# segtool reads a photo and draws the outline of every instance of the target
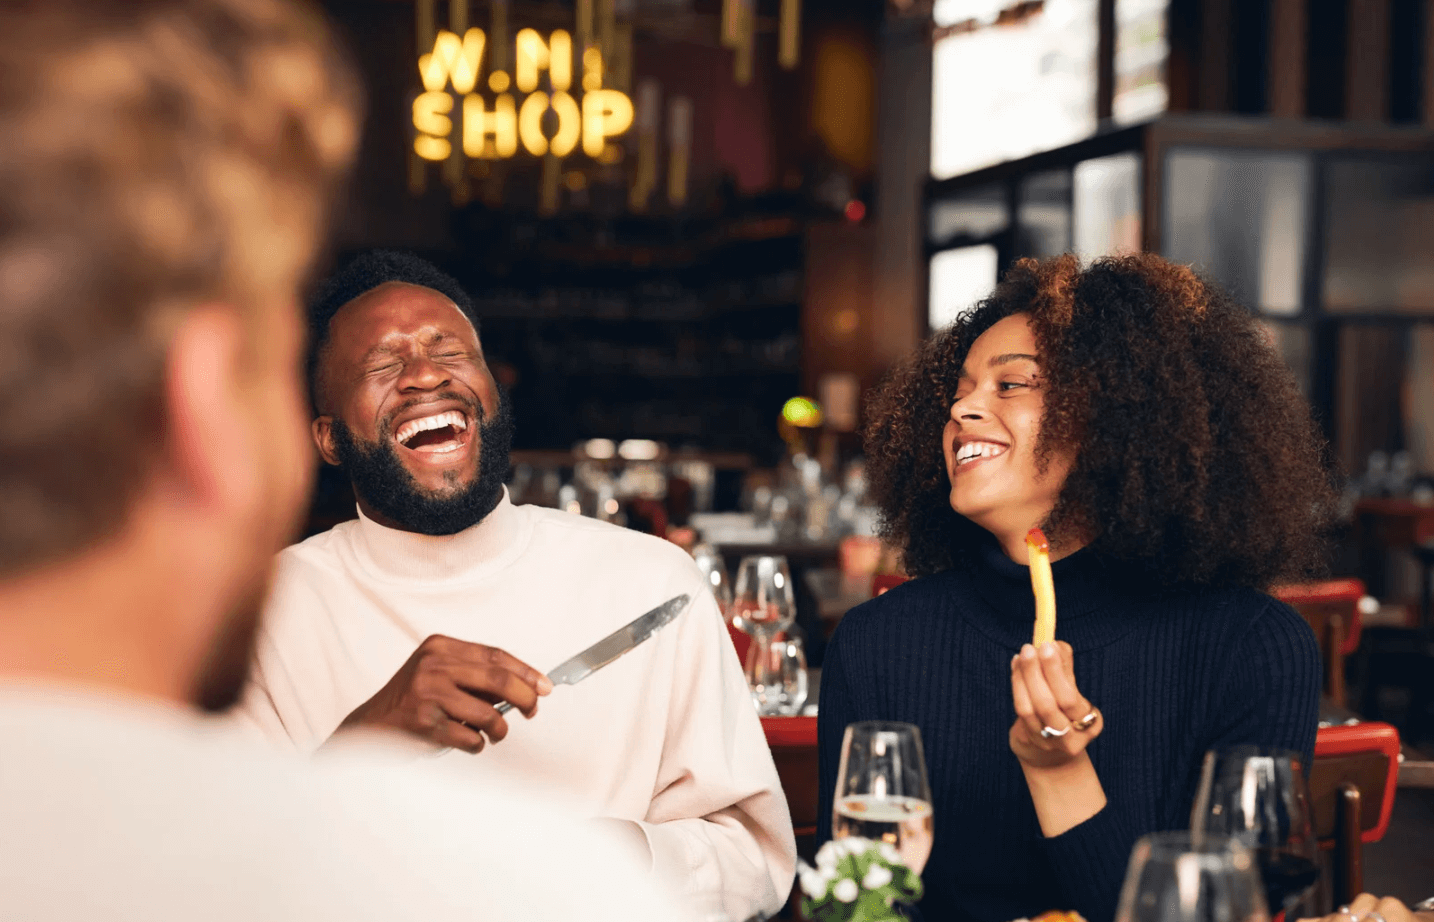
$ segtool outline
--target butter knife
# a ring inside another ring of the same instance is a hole
[[[557,666],[546,675],[554,685],[574,685],[641,644],[674,619],[689,603],[690,595],[681,594],[656,607]],[[495,706],[501,715],[512,709],[513,705],[506,701]]]

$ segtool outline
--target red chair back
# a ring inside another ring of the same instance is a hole
[[[1397,729],[1386,723],[1366,722],[1354,725],[1322,728],[1318,731],[1310,778],[1314,826],[1322,847],[1334,850],[1333,904],[1346,904],[1363,890],[1362,844],[1379,840],[1387,832],[1397,786],[1400,745]]]
[[[1361,628],[1359,603],[1365,594],[1364,584],[1359,579],[1342,579],[1321,582],[1274,587],[1273,594],[1297,610],[1310,625],[1318,640],[1325,668],[1324,693],[1342,707],[1347,703],[1344,676],[1344,658],[1357,650]]]
[[[1351,578],[1274,587],[1273,595],[1301,612],[1317,631],[1326,619],[1335,615],[1342,619],[1341,643],[1338,651],[1346,656],[1352,655],[1358,648],[1362,624],[1359,602],[1366,594],[1366,588],[1362,580]]]

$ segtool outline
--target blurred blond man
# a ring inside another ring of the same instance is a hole
[[[358,124],[357,88],[320,20],[282,0],[36,0],[0,5],[0,895],[5,919],[209,920],[680,919],[606,843],[496,785],[478,795],[408,770],[349,756],[304,767],[256,750],[201,714],[229,707],[242,689],[274,552],[292,535],[311,475],[296,293],[314,255],[333,190],[352,156]]]

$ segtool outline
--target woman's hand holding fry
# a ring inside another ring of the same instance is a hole
[[[1104,719],[1078,689],[1073,672],[1073,658],[1071,646],[1064,642],[1049,642],[1041,645],[1040,650],[1028,644],[1011,661],[1012,692],[1017,718],[1009,733],[1010,747],[1024,765],[1042,769],[1060,767],[1083,755],[1087,745],[1101,734]],[[1057,733],[1042,733],[1046,728]],[[1077,726],[1088,721],[1083,730]]]

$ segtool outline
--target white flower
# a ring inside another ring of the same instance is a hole
[[[869,890],[875,890],[885,886],[892,881],[892,874],[890,870],[881,864],[872,864],[862,880],[862,888]]]
[[[870,840],[858,837],[850,837],[845,839],[839,840],[842,848],[848,855],[854,856],[859,855],[866,851],[872,844]]]
[[[838,900],[845,903],[853,902],[857,897],[859,893],[859,889],[856,881],[850,878],[843,878],[837,882],[832,891],[833,896]]]
[[[882,859],[891,864],[899,863],[901,860],[899,853],[894,846],[886,842],[882,842],[879,846],[879,853]]]
[[[800,873],[800,884],[804,892],[813,899],[818,899],[826,895],[828,879],[819,872],[805,867]]]
[[[839,844],[840,840],[831,840],[821,847],[816,856],[816,863],[818,868],[824,871],[829,871],[835,868],[840,856],[841,847]]]

